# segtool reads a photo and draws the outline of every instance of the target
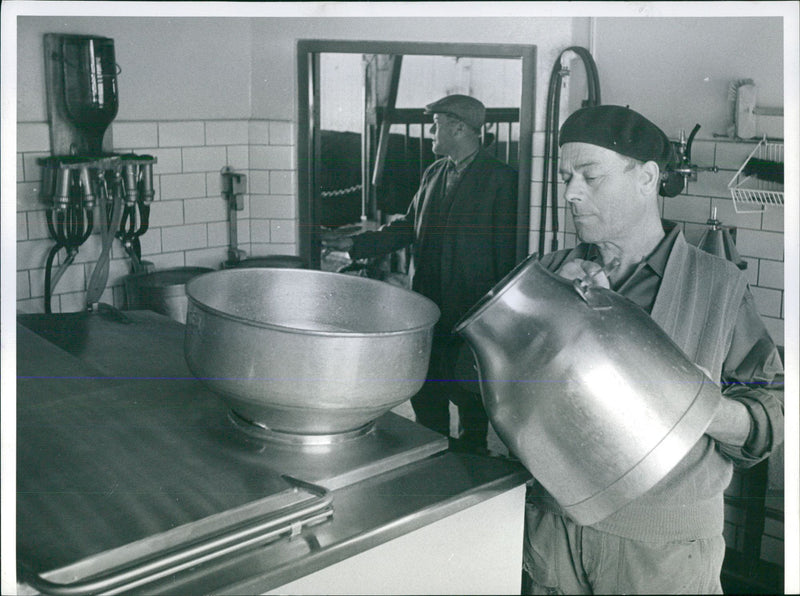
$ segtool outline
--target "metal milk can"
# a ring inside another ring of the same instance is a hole
[[[641,308],[613,291],[568,280],[546,270],[533,255],[521,263],[474,306],[455,327],[471,347],[479,371],[481,392],[487,413],[500,438],[573,519],[583,525],[595,524],[656,485],[689,451],[706,430],[720,402],[720,390]]]

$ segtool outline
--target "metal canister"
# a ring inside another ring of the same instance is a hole
[[[482,397],[491,422],[507,446],[578,524],[595,524],[654,486],[684,457],[705,432],[720,401],[720,389],[693,363],[644,310],[615,292],[599,287],[585,287],[547,271],[533,256],[522,263],[477,304],[455,328],[471,346],[479,370]]]
[[[139,309],[152,310],[182,323],[186,322],[187,305],[188,301],[184,285],[190,280],[199,275],[213,271],[212,269],[203,267],[177,267],[159,271],[135,273],[126,277],[124,283],[126,294],[126,308],[130,310]]]

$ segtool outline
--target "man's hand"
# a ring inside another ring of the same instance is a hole
[[[735,400],[723,396],[719,407],[706,432],[710,436],[720,442],[739,447],[743,446],[748,438],[751,424],[750,415],[745,405]]]
[[[332,250],[347,252],[353,248],[353,238],[346,236],[342,236],[335,233],[323,233],[321,238],[322,246],[327,249]]]
[[[570,280],[578,279],[590,286],[598,286],[606,288],[610,288],[610,283],[605,273],[600,265],[594,262],[581,259],[575,259],[564,264],[556,273],[560,276]]]

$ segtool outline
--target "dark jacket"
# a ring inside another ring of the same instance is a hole
[[[375,232],[367,232],[354,237],[354,247],[349,251],[352,259],[378,256],[412,244],[412,289],[432,299],[440,308],[442,315],[436,330],[438,337],[446,336],[462,316],[514,266],[516,257],[517,171],[492,156],[480,150],[446,197],[441,196],[448,159],[439,159],[426,169],[419,188],[405,216]]]

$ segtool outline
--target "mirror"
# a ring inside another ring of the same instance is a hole
[[[321,252],[321,233],[335,229],[344,232],[374,229],[405,213],[418,187],[423,170],[436,159],[431,150],[431,116],[424,114],[424,105],[451,93],[469,94],[481,100],[488,110],[482,138],[485,149],[517,169],[519,182],[517,255],[518,261],[528,255],[528,242],[535,70],[535,46],[522,45],[361,42],[301,39],[298,43],[298,182],[300,255],[311,268],[337,271],[354,269],[345,256]],[[380,265],[383,270],[402,274],[408,264],[401,253],[390,257]],[[379,277],[381,273],[369,270],[366,275]]]

